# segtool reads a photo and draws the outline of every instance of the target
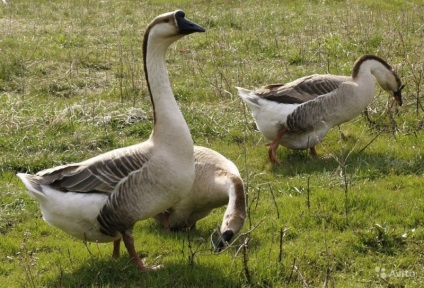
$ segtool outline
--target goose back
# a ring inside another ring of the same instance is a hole
[[[287,104],[300,104],[314,99],[318,97],[332,92],[338,88],[343,82],[349,81],[350,77],[340,76],[314,74],[316,75],[307,76],[286,84],[274,84],[262,87],[255,91],[256,94],[264,99],[278,103]]]

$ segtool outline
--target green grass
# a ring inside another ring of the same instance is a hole
[[[6,287],[238,287],[420,287],[424,281],[424,196],[424,129],[422,94],[424,90],[423,24],[424,6],[422,1],[188,1],[11,1],[0,7],[0,257],[0,283]],[[94,155],[147,139],[152,128],[151,108],[142,68],[141,43],[145,25],[157,15],[177,8],[185,10],[188,18],[204,26],[208,33],[191,35],[173,45],[168,54],[168,66],[174,92],[190,128],[195,143],[219,151],[237,164],[245,182],[248,193],[248,218],[242,234],[230,249],[218,255],[210,251],[209,238],[221,220],[224,206],[199,222],[195,231],[167,234],[151,220],[138,223],[134,231],[137,251],[147,257],[148,263],[164,264],[165,268],[155,273],[139,273],[128,260],[126,250],[118,261],[111,258],[112,244],[86,244],[43,222],[38,204],[29,197],[15,174],[19,172],[34,172],[57,165],[83,160]],[[317,148],[320,158],[314,159],[305,151],[293,151],[280,147],[277,152],[282,164],[271,166],[267,158],[266,140],[257,132],[250,113],[237,96],[235,86],[252,88],[271,83],[285,82],[314,73],[349,74],[356,58],[365,53],[377,54],[393,65],[406,84],[403,107],[394,108],[392,99],[378,89],[375,101],[370,105],[371,124],[362,115],[332,130]],[[241,245],[248,241],[247,250]]]

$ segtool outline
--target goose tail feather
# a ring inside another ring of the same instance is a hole
[[[257,96],[254,92],[244,88],[238,87],[236,87],[238,91],[238,94],[247,105],[252,108],[254,107],[258,107],[260,106],[258,100],[259,102],[260,97]]]
[[[43,193],[42,188],[39,182],[34,175],[23,173],[19,173],[17,174],[16,174],[21,180],[24,184],[28,190],[28,194],[32,197],[36,199],[39,199],[40,197],[44,198],[45,194]]]

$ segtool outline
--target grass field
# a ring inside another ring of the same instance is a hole
[[[0,287],[421,287],[424,282],[424,53],[424,4],[422,0],[400,1],[305,1],[82,1],[25,1],[9,0],[7,5],[0,4]],[[141,49],[142,37],[146,24],[158,14],[183,8],[188,18],[204,26],[208,33],[190,35],[172,46],[168,54],[168,68],[174,91],[196,144],[215,149],[236,163],[247,187],[248,218],[242,233],[229,249],[219,254],[212,253],[209,240],[214,230],[221,222],[224,206],[199,222],[195,231],[166,234],[152,219],[138,223],[134,230],[136,247],[141,255],[146,255],[148,264],[164,264],[165,268],[155,273],[139,273],[129,261],[125,250],[119,260],[111,259],[112,244],[83,243],[44,222],[38,204],[30,198],[15,174],[19,172],[33,173],[52,166],[79,161],[112,149],[133,144],[148,138],[152,127],[151,108],[143,73]],[[332,130],[317,148],[319,156],[316,160],[305,151],[291,151],[281,146],[277,151],[281,165],[272,166],[267,159],[266,140],[257,131],[250,113],[236,94],[235,86],[253,88],[266,84],[289,81],[314,73],[350,74],[354,62],[360,55],[377,54],[394,66],[405,84],[403,107],[396,107],[392,98],[378,88],[375,100],[369,108],[371,123],[362,115]]]

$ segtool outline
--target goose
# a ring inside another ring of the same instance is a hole
[[[155,216],[156,221],[168,231],[175,231],[183,229],[190,229],[195,226],[197,221],[207,216],[213,209],[228,204],[224,214],[220,230],[221,235],[216,246],[218,250],[222,249],[232,238],[236,234],[241,230],[244,224],[246,215],[245,204],[245,194],[243,181],[235,164],[221,154],[209,148],[198,146],[194,146],[195,172],[195,177],[192,189],[188,195],[166,211]]]
[[[356,60],[351,76],[329,75],[322,75],[316,74],[300,78],[286,84],[274,84],[262,87],[255,91],[251,91],[240,87],[236,87],[239,95],[249,108],[255,120],[258,130],[268,139],[272,140],[268,150],[269,158],[272,163],[279,163],[275,153],[280,144],[290,149],[310,149],[312,155],[317,156],[315,147],[325,136],[332,127],[339,125],[350,120],[361,113],[373,100],[375,92],[374,78],[382,88],[394,97],[398,104],[402,105],[401,91],[404,87],[398,75],[388,63],[376,55],[363,55]]]
[[[137,221],[150,218],[167,209],[183,199],[189,192],[194,180],[194,162],[193,141],[188,127],[173,95],[167,71],[165,59],[167,48],[174,42],[186,35],[196,32],[205,32],[204,28],[186,19],[184,11],[178,10],[157,16],[147,27],[143,41],[144,69],[153,109],[153,130],[148,140],[131,146],[115,149],[82,162],[55,167],[41,171],[34,175],[21,173],[17,174],[28,190],[29,195],[39,202],[44,220],[54,226],[81,240],[96,242],[114,242],[113,258],[119,256],[119,246],[122,238],[130,257],[141,271],[155,270],[162,266],[147,267],[136,253],[132,231],[133,227]]]

